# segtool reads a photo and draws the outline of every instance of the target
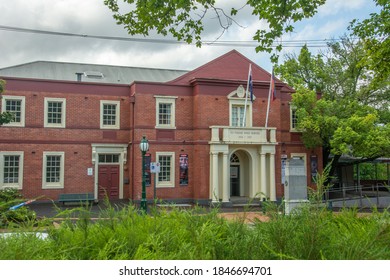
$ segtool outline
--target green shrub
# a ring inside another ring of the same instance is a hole
[[[88,207],[83,207],[62,211],[57,216],[66,219],[57,227],[52,226],[48,228],[48,238],[43,240],[30,235],[20,235],[9,238],[0,238],[0,259],[37,259],[74,260],[85,259],[96,260],[135,259],[158,260],[207,260],[211,259],[222,260],[233,260],[238,259],[249,260],[298,259],[302,260],[313,259],[390,259],[390,216],[388,212],[372,214],[366,217],[359,217],[356,210],[347,210],[336,214],[320,208],[304,207],[292,215],[272,213],[268,222],[257,221],[248,225],[242,220],[229,221],[220,217],[218,209],[207,210],[200,208],[189,210],[176,210],[166,211],[152,208],[149,215],[142,214],[132,204],[122,208],[108,207],[101,211],[100,219],[94,220]]]
[[[19,191],[20,190],[18,190],[14,188],[5,188],[0,190],[0,202],[8,202],[13,201],[19,199],[23,198],[22,197]]]
[[[21,224],[27,223],[27,225],[36,220],[36,216],[35,212],[30,210],[26,207],[21,207],[14,210],[10,210],[10,207],[17,205],[23,202],[22,197],[20,193],[17,189],[13,188],[6,188],[1,190],[0,191],[0,228],[9,227],[15,227]]]

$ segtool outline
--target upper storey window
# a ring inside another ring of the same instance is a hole
[[[227,98],[229,99],[229,126],[238,127],[252,127],[252,103],[249,97],[246,101],[246,92],[243,86],[241,84],[237,89],[229,94]],[[253,96],[253,100],[255,100],[255,96]]]
[[[45,98],[45,118],[44,127],[46,127],[65,128],[66,122],[66,99],[62,98]]]
[[[119,129],[120,127],[120,102],[118,101],[106,101],[102,100],[101,102],[100,111],[100,128],[105,129]]]
[[[158,115],[159,121],[159,125],[164,126],[170,126],[172,122],[172,104],[170,103],[159,103],[159,113],[158,111],[159,117]]]
[[[13,114],[13,118],[10,123],[6,124],[3,125],[6,126],[13,126],[24,127],[25,125],[25,97],[21,96],[3,96],[2,101],[2,112],[9,112]]]
[[[245,110],[245,106],[235,105],[233,104],[231,107],[231,126],[237,127],[241,127],[244,126],[244,120]]]
[[[298,127],[297,129],[298,124],[297,111],[296,107],[292,106],[290,106],[290,131],[298,131]]]
[[[156,100],[156,128],[163,129],[174,129],[176,128],[175,117],[175,106],[177,97],[173,96],[155,96]]]

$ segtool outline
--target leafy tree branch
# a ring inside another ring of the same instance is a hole
[[[202,44],[202,39],[205,29],[204,21],[207,14],[211,13],[211,16],[216,18],[220,27],[222,28],[221,34],[227,30],[233,23],[239,25],[235,18],[242,10],[242,8],[231,7],[230,13],[221,8],[216,6],[216,0],[170,0],[166,1],[158,0],[104,0],[105,5],[113,12],[113,16],[117,22],[125,27],[130,35],[134,35],[138,34],[147,36],[153,31],[165,36],[170,34],[179,41],[183,41],[189,43],[194,43],[200,48]],[[257,30],[252,38],[259,43],[255,50],[259,52],[263,51],[272,52],[274,42],[284,34],[294,31],[293,23],[312,17],[317,11],[318,7],[324,4],[326,0],[248,0],[245,6],[250,8],[252,15],[257,17],[260,22],[265,21],[268,27],[266,29],[262,28]],[[118,3],[126,3],[126,9]],[[273,55],[273,60],[277,61],[277,55]],[[277,47],[278,51],[283,47],[279,44]]]
[[[13,118],[13,114],[8,112],[2,112],[4,113],[0,113],[0,125],[2,125],[11,122]],[[6,84],[4,80],[0,80],[0,99],[1,101],[3,90],[4,92],[5,84]]]

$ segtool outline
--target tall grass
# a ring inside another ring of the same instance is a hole
[[[303,259],[390,259],[390,216],[388,212],[380,213],[376,212],[366,217],[359,217],[356,210],[346,210],[337,214],[329,212],[325,209],[305,207],[293,215],[286,216],[272,211],[267,212],[270,217],[268,222],[257,221],[249,225],[242,220],[229,221],[220,217],[218,208],[209,210],[198,208],[190,210],[172,210],[168,211],[152,208],[149,215],[142,214],[132,205],[119,208],[109,206],[101,212],[98,220],[93,220],[89,207],[83,207],[68,211],[61,211],[57,216],[64,218],[59,227],[52,226],[45,228],[49,235],[47,239],[41,239],[31,234],[22,233],[33,228],[25,228],[16,235],[8,237],[0,237],[0,259],[60,259],[68,260],[89,259],[93,260],[136,259],[154,260],[159,259],[198,259],[202,260],[215,259]],[[77,221],[71,218],[78,215]]]

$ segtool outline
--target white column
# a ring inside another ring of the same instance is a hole
[[[98,179],[99,171],[98,166],[99,168],[98,161],[98,155],[96,152],[95,156],[96,156],[94,163],[94,194],[94,198],[97,202],[98,198],[99,191],[98,186]]]
[[[269,164],[270,164],[269,169],[269,173],[270,191],[270,200],[272,201],[276,201],[276,195],[275,176],[275,154],[270,154],[270,159]]]
[[[224,202],[228,202],[229,200],[230,193],[229,192],[229,188],[228,179],[229,173],[228,158],[228,154],[229,153],[225,152],[223,154],[223,162],[222,169],[223,167],[222,178],[222,201]]]
[[[262,153],[260,153],[260,188],[262,195],[261,194],[262,199],[265,195],[266,198],[268,196],[267,192],[266,183],[266,154]]]
[[[94,165],[94,199],[97,200],[98,200],[98,154],[95,147],[92,144],[92,162]]]
[[[218,188],[219,182],[218,177],[219,173],[218,166],[218,153],[216,152],[212,152],[212,174],[212,201],[215,202],[219,202],[219,192]]]
[[[209,198],[212,199],[213,197],[213,169],[212,158],[212,154],[210,151],[209,156]]]

